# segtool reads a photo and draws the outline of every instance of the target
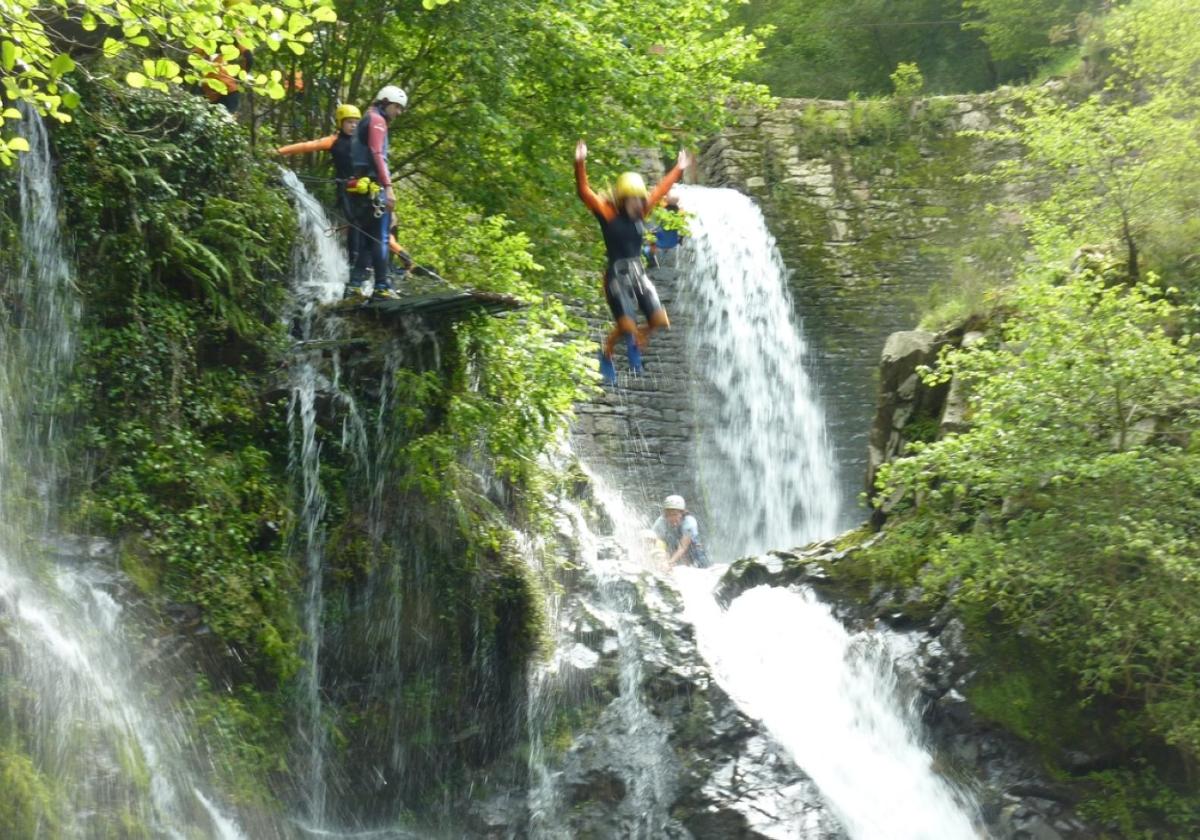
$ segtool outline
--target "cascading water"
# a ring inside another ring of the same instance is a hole
[[[24,812],[35,832],[73,837],[109,836],[124,831],[176,838],[207,836],[236,840],[242,833],[202,792],[189,761],[181,718],[149,705],[144,681],[140,680],[119,603],[106,591],[112,582],[86,562],[46,569],[46,556],[67,543],[55,535],[62,430],[53,422],[65,378],[73,362],[80,307],[72,286],[72,270],[63,248],[54,193],[55,181],[45,127],[34,113],[23,118],[21,131],[31,146],[18,163],[22,247],[20,270],[8,287],[10,309],[0,334],[4,359],[0,377],[0,593],[0,698],[6,733],[1,754],[14,746],[30,758],[23,795],[35,800],[8,806],[45,809],[40,815]]]
[[[726,561],[742,554],[795,546],[833,533],[839,522],[838,490],[821,408],[804,370],[805,347],[785,284],[785,269],[758,209],[749,199],[733,191],[683,187],[681,202],[691,214],[691,241],[683,255],[681,304],[693,308],[697,331],[689,341],[703,381],[696,390],[698,482],[710,521],[701,525],[713,556]],[[758,719],[815,783],[852,840],[955,840],[978,837],[971,803],[934,772],[931,755],[922,747],[918,711],[898,687],[887,643],[877,632],[851,636],[812,594],[764,588],[747,592],[723,612],[712,598],[722,567],[711,570],[680,568],[674,573],[701,649],[719,682],[749,715]],[[644,518],[630,512],[596,479],[596,493],[613,523],[615,537],[630,553],[638,553]],[[796,824],[793,836],[819,836]]]
[[[693,311],[697,327],[688,342],[702,381],[695,394],[697,427],[696,468],[708,515],[707,538],[713,554],[725,559],[775,548],[788,548],[834,532],[838,524],[839,508],[836,473],[826,436],[824,418],[805,368],[806,347],[786,284],[786,270],[759,209],[749,198],[733,190],[681,186],[681,203],[691,215],[680,296]]]
[[[678,569],[675,578],[685,598],[688,619],[697,627],[700,647],[718,679],[746,713],[762,722],[798,765],[814,780],[852,840],[970,840],[981,836],[973,821],[973,805],[934,772],[931,754],[923,747],[916,698],[903,692],[897,681],[893,655],[885,637],[876,632],[850,634],[814,594],[764,586],[747,591],[722,612],[711,596],[715,578],[712,570]]]
[[[615,535],[600,537],[593,532],[579,506],[562,498],[556,504],[566,519],[561,530],[570,534],[578,552],[576,562],[596,597],[594,614],[615,629],[618,682],[616,698],[603,709],[597,725],[605,754],[617,757],[623,788],[621,802],[613,807],[614,831],[633,840],[650,840],[675,835],[677,828],[670,811],[677,784],[668,727],[649,710],[642,694],[643,671],[641,629],[635,612],[637,580],[647,567],[639,542],[635,519],[624,509],[622,500],[596,476],[589,473],[597,498],[618,530]],[[530,776],[528,836],[534,840],[570,840],[574,834],[555,775],[548,766],[539,725],[544,724],[547,710],[537,707],[555,693],[554,683],[563,669],[592,667],[597,655],[585,646],[571,642],[569,629],[561,627],[554,659],[534,672],[532,686]],[[556,608],[551,618],[558,619]]]
[[[305,345],[337,335],[314,336],[316,307],[339,298],[347,276],[347,258],[329,234],[331,225],[323,210],[292,171],[283,169],[283,182],[293,196],[299,227],[293,258],[291,306],[288,313],[293,333],[300,341],[291,363],[289,424],[292,431],[290,473],[298,478],[300,497],[299,553],[303,556],[307,578],[303,608],[303,624],[306,636],[305,668],[301,678],[303,704],[301,737],[306,746],[303,789],[308,825],[319,829],[325,824],[327,791],[325,766],[328,741],[321,696],[321,651],[323,636],[323,572],[326,498],[320,481],[320,444],[317,434],[317,393],[333,390],[323,374],[323,349]],[[321,321],[327,330],[337,330],[334,318]]]

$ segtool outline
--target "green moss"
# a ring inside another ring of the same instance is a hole
[[[15,838],[31,838],[35,837],[56,838],[61,836],[61,821],[58,797],[53,781],[40,773],[30,758],[22,754],[0,749],[0,812],[0,836]]]

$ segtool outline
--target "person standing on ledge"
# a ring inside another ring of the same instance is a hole
[[[645,221],[658,202],[679,179],[691,161],[686,150],[680,150],[675,167],[649,192],[640,173],[624,172],[616,180],[611,198],[599,196],[589,188],[586,172],[587,145],[580,139],[575,150],[575,170],[577,194],[599,221],[608,257],[603,281],[605,296],[616,323],[606,339],[600,355],[600,370],[606,384],[616,385],[616,373],[612,357],[616,343],[623,335],[627,339],[631,371],[641,373],[643,368],[641,354],[652,332],[659,327],[669,328],[669,319],[647,274],[641,257],[646,231]],[[636,320],[639,309],[646,318],[647,324],[639,329]]]
[[[276,149],[277,154],[285,156],[320,151],[328,151],[333,160],[339,210],[347,221],[346,247],[350,266],[355,265],[360,244],[358,228],[354,224],[353,209],[346,190],[347,184],[353,176],[353,164],[352,155],[353,137],[362,116],[359,108],[351,104],[340,104],[335,111],[336,133],[323,138],[286,145]]]
[[[663,512],[654,523],[652,530],[665,543],[670,554],[666,564],[668,569],[683,561],[696,568],[707,568],[710,564],[699,535],[698,523],[694,515],[688,512],[683,497],[673,494],[666,497],[663,504]]]
[[[346,291],[347,296],[362,294],[368,268],[372,270],[374,279],[373,297],[392,298],[397,296],[390,284],[389,236],[391,215],[395,207],[395,195],[387,158],[389,122],[407,108],[408,98],[406,92],[393,84],[382,88],[354,132],[352,148],[353,177],[347,187],[354,215],[353,222],[359,230],[359,249]]]

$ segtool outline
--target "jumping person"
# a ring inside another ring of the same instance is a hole
[[[599,220],[606,248],[607,262],[604,277],[605,298],[617,324],[607,337],[600,355],[600,368],[606,384],[616,384],[616,373],[612,358],[616,343],[623,336],[627,338],[631,370],[636,373],[642,372],[641,352],[655,328],[669,327],[669,319],[646,272],[641,258],[642,246],[646,231],[645,221],[657,203],[679,179],[690,162],[687,151],[681,149],[675,166],[650,192],[638,172],[624,172],[617,178],[611,198],[599,196],[589,188],[586,173],[587,146],[582,140],[577,143],[575,154],[575,173],[578,196]],[[647,324],[639,329],[636,319],[639,308],[646,318]]]
[[[374,295],[381,298],[396,297],[389,280],[389,246],[390,217],[395,208],[395,197],[387,159],[389,122],[407,108],[407,94],[397,86],[389,85],[382,88],[355,130],[352,148],[353,177],[347,187],[353,213],[352,222],[358,228],[361,246],[351,270],[346,295],[361,294],[369,266],[374,275]]]
[[[709,561],[700,539],[698,523],[694,515],[687,511],[685,501],[681,496],[673,494],[666,497],[663,504],[663,514],[659,516],[653,525],[652,530],[666,545],[670,555],[667,561],[667,569],[685,560],[688,564],[698,568],[709,567]]]
[[[318,151],[328,151],[333,159],[338,208],[347,222],[346,246],[350,266],[355,265],[360,245],[359,231],[354,222],[353,209],[345,187],[354,174],[352,154],[353,137],[361,117],[361,110],[352,104],[340,104],[335,111],[336,133],[323,138],[291,144],[278,148],[276,152],[284,156]]]

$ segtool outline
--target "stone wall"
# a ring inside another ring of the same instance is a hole
[[[694,321],[691,314],[676,293],[679,270],[672,266],[649,271],[673,324],[670,330],[656,332],[644,354],[645,375],[635,377],[629,371],[623,342],[614,354],[618,375],[618,386],[606,389],[592,401],[578,407],[579,416],[574,431],[575,448],[583,461],[603,472],[603,476],[620,490],[629,504],[649,517],[656,516],[663,497],[676,492],[695,506],[700,502],[692,460],[696,425],[692,396],[693,382],[692,361],[687,350],[687,337]],[[598,349],[613,322],[602,301],[583,313]]]
[[[791,274],[790,284],[811,352],[810,363],[826,413],[840,471],[847,526],[866,515],[855,503],[867,470],[868,436],[875,407],[879,353],[889,333],[913,327],[941,289],[977,282],[986,250],[964,259],[961,244],[968,240],[991,241],[996,252],[1013,253],[1006,244],[1017,237],[1013,221],[988,212],[985,207],[999,198],[996,186],[965,182],[962,176],[986,170],[989,161],[1007,153],[1002,147],[959,132],[994,127],[1015,107],[1016,91],[1004,90],[982,95],[931,98],[908,104],[783,99],[776,111],[747,113],[705,148],[699,164],[701,183],[734,188],[752,196],[761,206]]]

